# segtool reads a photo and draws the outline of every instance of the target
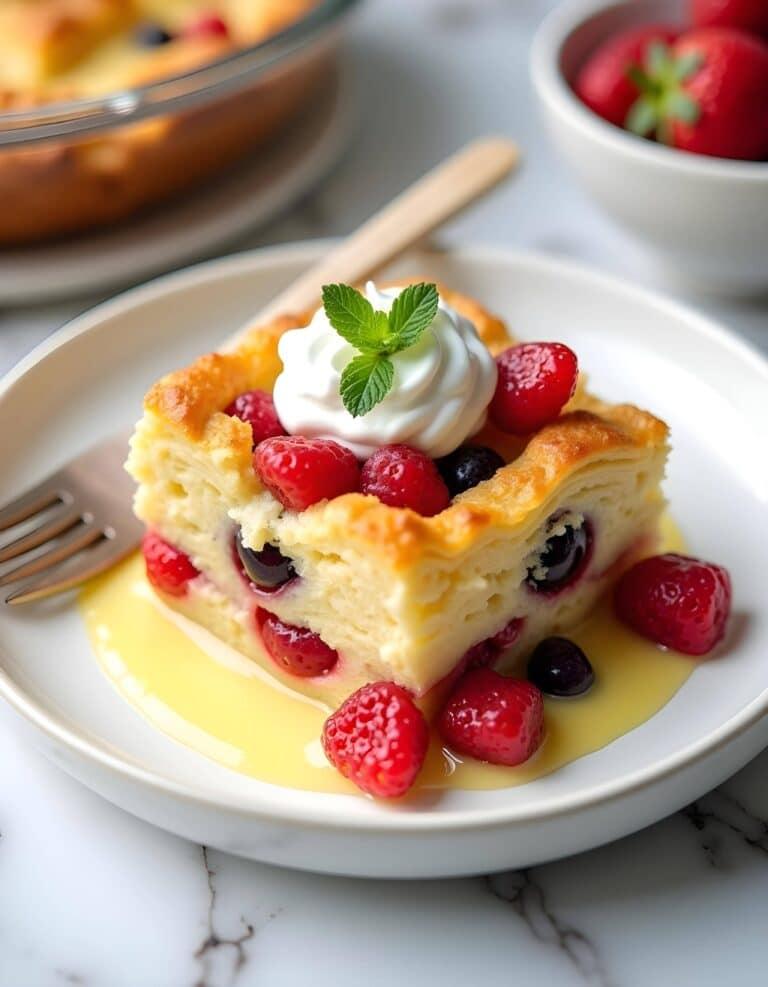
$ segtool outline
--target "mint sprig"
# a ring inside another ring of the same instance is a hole
[[[330,324],[339,335],[359,352],[343,370],[340,383],[340,394],[345,407],[353,417],[364,416],[383,400],[392,388],[394,379],[394,366],[390,358],[393,354],[412,347],[432,323],[437,315],[439,298],[436,285],[422,283],[406,287],[395,299],[389,314],[375,310],[369,301],[357,290],[345,284],[325,285],[322,290],[323,305]]]

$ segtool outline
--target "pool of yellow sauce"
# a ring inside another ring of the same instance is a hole
[[[80,595],[80,607],[96,654],[106,675],[123,696],[161,731],[181,743],[241,773],[282,786],[321,792],[347,792],[355,790],[326,763],[318,740],[328,710],[277,683],[256,664],[222,645],[205,632],[164,609],[145,582],[141,557],[136,556],[89,584]],[[531,781],[601,748],[649,719],[673,697],[696,667],[690,658],[664,651],[634,635],[614,618],[606,601],[570,636],[588,654],[595,671],[595,686],[582,697],[566,699],[545,698],[546,738],[530,762],[515,768],[496,767],[447,755],[435,738],[418,784],[422,787],[477,789],[506,787]],[[683,542],[671,522],[665,522],[663,550],[681,550]]]

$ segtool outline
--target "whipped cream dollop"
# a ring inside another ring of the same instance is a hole
[[[360,460],[370,457],[379,446],[405,442],[435,458],[448,454],[485,424],[487,407],[496,387],[497,373],[495,361],[470,321],[440,299],[437,317],[413,347],[391,355],[395,379],[390,393],[368,413],[355,419],[345,408],[339,392],[341,373],[358,352],[333,329],[323,308],[318,309],[307,328],[287,331],[279,341],[279,354],[284,367],[276,382],[273,397],[280,420],[289,433],[336,440],[353,451]],[[375,309],[388,312],[401,289],[380,290],[370,281],[364,293]]]

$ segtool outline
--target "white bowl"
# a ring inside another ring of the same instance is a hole
[[[651,407],[670,422],[674,443],[666,486],[673,510],[693,551],[728,566],[733,576],[736,612],[724,655],[699,665],[680,691],[655,717],[601,750],[524,786],[491,791],[426,792],[398,807],[351,795],[315,794],[267,784],[230,770],[157,732],[112,686],[94,660],[80,616],[66,597],[27,608],[0,608],[0,695],[17,711],[31,738],[61,768],[127,811],[199,843],[272,863],[339,874],[396,877],[441,877],[523,866],[586,849],[646,826],[720,783],[768,743],[768,619],[761,552],[768,539],[766,444],[768,363],[755,352],[694,312],[581,268],[542,257],[478,249],[419,253],[391,272],[438,279],[479,298],[506,318],[522,338],[559,338],[576,349],[598,394]],[[82,316],[39,347],[0,382],[0,432],[3,444],[0,503],[83,448],[136,418],[143,393],[156,376],[216,345],[329,248],[322,242],[258,251],[201,265],[133,290]]]
[[[684,23],[684,4],[678,0],[630,0],[614,4],[597,0],[573,0],[559,6],[541,25],[534,42],[531,58],[532,79],[552,139],[589,193],[615,221],[653,248],[658,265],[670,280],[711,291],[732,294],[756,293],[768,288],[768,162],[733,161],[678,151],[635,136],[604,121],[580,102],[570,85],[581,65],[599,43],[626,27],[656,21]]]

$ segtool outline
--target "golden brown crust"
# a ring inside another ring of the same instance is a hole
[[[190,438],[200,439],[213,415],[223,410],[238,394],[251,389],[271,389],[281,367],[277,351],[278,340],[285,331],[306,324],[307,316],[283,316],[270,325],[247,333],[238,348],[228,353],[211,353],[201,356],[190,366],[166,375],[151,388],[145,399],[145,408],[175,426]]]
[[[612,407],[604,418],[587,411],[574,411],[562,416],[531,438],[521,455],[488,480],[455,499],[450,507],[435,517],[425,518],[411,511],[386,507],[374,498],[356,494],[345,495],[323,507],[326,540],[342,539],[371,546],[396,570],[412,566],[421,558],[459,555],[484,532],[515,529],[574,474],[594,461],[604,462],[607,455],[634,458],[650,449],[666,449],[667,429],[662,422],[634,407],[623,405]]]
[[[375,552],[393,568],[411,566],[424,557],[456,555],[488,530],[508,530],[520,525],[574,474],[610,457],[640,462],[648,460],[648,452],[666,454],[668,427],[654,416],[630,405],[608,405],[580,388],[571,404],[557,420],[526,440],[506,436],[489,426],[477,437],[503,452],[509,463],[491,478],[456,498],[449,508],[433,518],[425,518],[409,510],[391,508],[368,496],[351,493],[305,511],[315,537],[332,546],[335,542],[356,543]],[[286,316],[269,325],[248,330],[230,353],[205,355],[189,367],[166,376],[149,391],[144,407],[183,440],[199,443],[210,451],[238,445],[238,455],[251,474],[247,431],[226,431],[230,418],[220,412],[241,391],[253,388],[271,389],[281,368],[276,346],[283,332],[308,323],[309,313],[299,316]],[[497,354],[513,341],[503,322],[470,298],[441,287],[441,296],[474,322],[483,341]]]

